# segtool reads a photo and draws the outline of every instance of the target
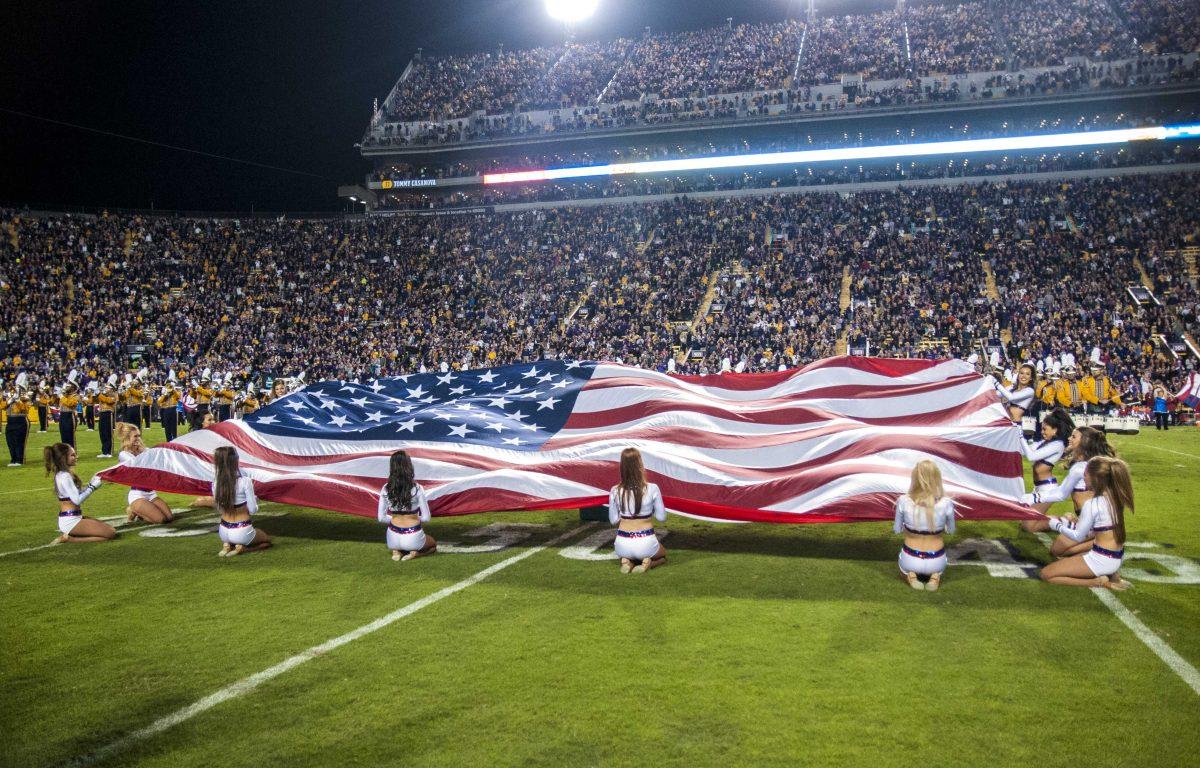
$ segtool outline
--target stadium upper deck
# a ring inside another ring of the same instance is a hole
[[[415,57],[371,120],[361,146],[364,156],[400,156],[468,146],[485,146],[515,139],[522,143],[581,133],[644,133],[678,126],[727,125],[733,122],[797,119],[837,111],[960,102],[1196,81],[1198,72],[1197,37],[1186,20],[1198,17],[1195,0],[1031,0],[1017,5],[991,2],[927,3],[857,15],[726,26],[705,30],[595,42],[568,41],[559,46],[454,57]]]

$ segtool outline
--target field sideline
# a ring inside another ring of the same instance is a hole
[[[1126,574],[1137,586],[1115,599],[1185,662],[1173,670],[1090,591],[1045,585],[1031,578],[1048,557],[1043,542],[1007,523],[963,524],[947,544],[959,554],[938,594],[912,592],[896,576],[897,541],[886,524],[819,526],[721,525],[672,516],[666,524],[670,564],[647,575],[619,575],[602,525],[582,527],[576,511],[505,513],[432,521],[432,534],[465,550],[406,563],[392,563],[374,521],[318,510],[265,503],[260,526],[277,538],[273,551],[222,560],[210,510],[188,511],[170,527],[130,526],[114,544],[45,546],[55,534],[53,486],[40,467],[40,449],[58,436],[33,434],[25,468],[0,468],[0,730],[0,765],[260,766],[265,765],[806,765],[1035,764],[1040,766],[1183,765],[1200,753],[1200,695],[1185,679],[1200,663],[1200,430],[1182,429],[1112,439],[1133,469],[1138,508],[1130,520]],[[105,485],[84,506],[91,517],[123,516],[125,488]],[[81,432],[79,473],[85,480],[102,467],[95,433]],[[152,724],[219,692],[219,696],[151,734]],[[146,443],[163,440],[156,426]],[[177,508],[190,499],[166,497]]]

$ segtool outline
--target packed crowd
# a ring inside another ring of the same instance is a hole
[[[9,378],[21,370],[54,378],[73,368],[101,371],[127,368],[132,344],[146,345],[144,358],[159,366],[294,374],[303,367],[311,378],[366,376],[442,367],[473,367],[544,358],[616,359],[649,367],[715,371],[726,363],[750,371],[799,364],[849,347],[886,355],[969,355],[982,342],[1011,334],[1011,359],[1071,355],[1080,361],[1097,358],[1126,372],[1171,379],[1183,364],[1152,341],[1157,332],[1195,330],[1197,289],[1183,269],[1179,249],[1195,241],[1200,178],[1187,173],[1081,181],[941,187],[871,193],[787,195],[536,210],[507,214],[329,220],[237,220],[3,215],[0,255],[0,364]],[[1166,306],[1136,306],[1124,290],[1139,279],[1134,256],[1156,281]],[[996,295],[990,295],[983,258],[994,273]]]
[[[655,96],[663,99],[707,97],[798,88],[839,82],[843,75],[861,75],[864,80],[904,81],[909,78],[1061,65],[1074,56],[1097,62],[1124,59],[1147,53],[1189,53],[1197,49],[1197,0],[1122,0],[1120,16],[1106,0],[1043,0],[997,5],[977,0],[963,3],[932,2],[860,15],[822,17],[808,23],[796,20],[741,25],[596,42],[569,41],[564,45],[461,56],[419,57],[384,106],[378,123],[459,120],[480,112],[496,116],[543,108],[578,108],[577,117],[587,120],[586,108]],[[920,87],[910,82],[898,86],[920,97]],[[449,140],[446,126],[424,128]],[[417,139],[403,133],[387,139]],[[505,120],[505,129],[520,128]]]

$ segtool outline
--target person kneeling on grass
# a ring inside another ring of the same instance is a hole
[[[955,506],[953,500],[945,496],[941,472],[932,460],[921,460],[913,469],[908,493],[897,498],[893,530],[895,534],[904,533],[904,544],[899,555],[899,569],[912,589],[934,591],[939,588],[941,577],[948,563],[942,534],[955,532]],[[920,581],[920,575],[928,576],[927,584]]]
[[[127,495],[127,522],[133,522],[136,518],[152,524],[160,524],[173,522],[174,518],[169,506],[159,498],[154,490],[147,488],[131,487]],[[118,457],[121,464],[129,464],[139,455],[147,450],[142,440],[140,428],[136,425],[124,422],[116,424],[116,433],[119,439],[121,448]]]
[[[1118,572],[1122,564],[1125,535],[1125,511],[1133,512],[1133,492],[1128,466],[1121,460],[1104,456],[1090,458],[1086,467],[1087,486],[1094,495],[1082,505],[1077,522],[1064,517],[1050,517],[1050,528],[1073,542],[1084,542],[1094,537],[1090,551],[1063,558],[1043,568],[1040,573],[1042,579],[1050,583],[1121,590],[1129,588],[1130,583],[1121,579]]]
[[[255,528],[251,518],[259,510],[252,479],[240,474],[238,456],[234,448],[225,446],[215,449],[213,456],[215,479],[212,484],[212,496],[217,510],[220,514],[219,535],[224,546],[217,556],[229,557],[238,555],[248,550],[263,550],[273,545],[270,537],[264,532]]]
[[[636,448],[627,448],[621,453],[620,468],[620,483],[610,490],[609,511],[610,524],[619,525],[613,547],[621,560],[621,573],[642,573],[665,563],[667,554],[655,534],[651,517],[665,523],[666,512],[658,485],[646,482],[642,456]]]
[[[430,510],[424,489],[415,482],[413,465],[408,454],[402,450],[391,454],[388,482],[380,491],[377,509],[377,520],[387,525],[386,542],[394,561],[407,560],[436,553],[438,542],[424,531],[423,524],[430,520]]]
[[[59,535],[50,544],[90,542],[112,541],[117,535],[116,529],[106,523],[83,515],[81,505],[102,483],[100,476],[94,476],[85,487],[73,470],[77,462],[76,449],[65,443],[57,443],[44,448],[43,454],[47,474],[54,473],[56,491],[60,507],[58,518]]]

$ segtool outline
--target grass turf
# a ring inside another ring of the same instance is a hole
[[[983,567],[952,566],[939,594],[914,593],[895,577],[896,541],[885,524],[830,526],[718,525],[674,517],[667,522],[670,564],[645,576],[620,576],[615,564],[559,556],[601,526],[523,560],[464,590],[107,758],[104,765],[228,766],[404,763],[414,765],[737,765],[970,763],[980,765],[1178,765],[1200,753],[1200,698],[1088,591],[990,575]],[[57,546],[0,557],[0,765],[52,765],[80,757],[251,674],[364,624],[579,525],[575,511],[498,514],[434,521],[429,528],[440,540],[478,545],[477,528],[494,523],[537,523],[527,539],[497,553],[447,554],[401,564],[391,562],[373,520],[267,503],[260,524],[279,544],[269,552],[222,561],[210,511],[189,512],[167,530],[132,525],[114,544]],[[1135,472],[1138,509],[1129,521],[1129,541],[1153,543],[1146,553],[1200,561],[1195,480],[1200,474],[1200,431],[1182,429],[1113,439]],[[1200,665],[1200,585],[1148,582],[1143,576],[1171,576],[1171,560],[1128,562],[1136,588],[1118,599],[1193,665]],[[46,544],[55,535],[52,482],[33,464],[0,471],[0,553]],[[1009,523],[964,524],[949,544],[972,538],[1001,540],[1026,561],[1046,562],[1044,545]],[[105,485],[84,507],[92,517],[121,515],[125,489]],[[79,473],[85,479],[101,467],[95,434],[83,432]],[[34,434],[29,443],[32,458],[53,436]]]

